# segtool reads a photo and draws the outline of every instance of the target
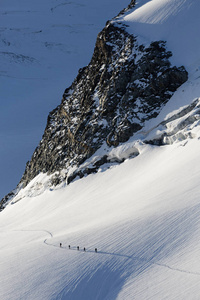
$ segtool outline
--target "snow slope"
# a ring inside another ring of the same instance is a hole
[[[37,0],[33,1],[21,0],[2,0],[0,8],[0,167],[0,199],[17,185],[24,171],[26,162],[30,159],[33,152],[42,136],[49,111],[59,105],[64,91],[72,82],[77,75],[78,69],[88,64],[91,58],[97,35],[105,25],[106,21],[118,14],[121,9],[129,4],[129,0],[105,0],[101,1],[85,0],[74,1],[60,0]]]
[[[199,199],[199,156],[200,144],[198,139],[192,139],[183,147],[180,143],[165,147],[143,146],[141,154],[135,158],[126,160],[123,164],[114,167],[105,172],[100,172],[77,181],[65,188],[54,191],[46,190],[41,196],[26,197],[13,205],[9,205],[1,214],[0,222],[1,230],[1,246],[0,299],[6,299],[108,299],[196,299],[200,297],[200,286],[199,279],[200,273],[199,252],[200,246],[199,237],[200,231],[199,214],[200,210]],[[99,253],[93,252],[96,246]],[[64,247],[59,248],[60,241]],[[75,250],[79,244],[80,251]],[[86,246],[86,253],[82,250]],[[70,243],[71,250],[67,249]]]
[[[176,110],[185,105],[187,105],[196,98],[198,98],[200,93],[200,41],[199,36],[200,20],[198,14],[200,7],[200,2],[196,0],[138,0],[135,9],[133,9],[131,13],[129,12],[123,17],[119,17],[119,21],[125,22],[128,27],[128,31],[137,36],[140,41],[145,45],[149,45],[151,41],[158,40],[168,41],[166,45],[168,50],[172,51],[173,55],[170,59],[172,64],[179,66],[184,65],[188,72],[189,78],[187,82],[181,86],[166,105],[158,118],[152,121],[146,126],[150,127],[163,120],[164,117],[172,111]]]
[[[129,30],[135,31],[147,45],[154,36],[156,40],[168,37],[169,43],[174,44],[173,52],[176,62],[184,63],[184,56],[189,70],[189,80],[177,91],[158,117],[146,123],[145,128],[126,144],[110,151],[110,157],[126,158],[121,165],[112,164],[106,172],[103,167],[98,173],[76,181],[67,186],[61,186],[54,190],[48,186],[48,180],[45,174],[39,175],[22,191],[12,201],[0,215],[1,256],[0,269],[0,299],[9,300],[30,299],[45,300],[91,300],[130,300],[190,299],[195,300],[200,299],[200,265],[199,260],[200,250],[200,224],[199,220],[200,206],[199,196],[200,192],[199,182],[200,174],[200,126],[199,97],[200,93],[199,72],[199,39],[192,21],[197,22],[195,18],[199,2],[187,0],[183,1],[151,0],[153,1],[138,1],[138,6],[125,18],[130,26]],[[157,146],[146,144],[145,141],[158,139],[163,135],[169,139],[167,145]],[[179,38],[181,43],[192,49],[192,57],[181,51],[175,38]],[[187,18],[187,34],[177,35],[177,29],[181,28],[183,15],[185,23]],[[126,157],[137,150],[140,154],[133,158]],[[191,34],[195,40],[192,45],[186,45],[192,40]],[[171,27],[172,22],[176,23],[176,30]],[[86,246],[86,253],[82,250]],[[99,249],[96,254],[94,248]],[[80,245],[80,250],[75,249]]]
[[[148,1],[136,1],[140,4],[142,2],[142,6],[138,5],[133,12],[126,15],[123,19],[130,27],[130,31],[136,35],[138,35],[147,43],[153,40],[166,40],[168,49],[173,52],[172,62],[179,65],[184,65],[189,72],[194,72],[195,69],[200,66],[199,52],[200,48],[200,42],[198,37],[199,31],[199,18],[200,2],[197,0],[150,0]]]

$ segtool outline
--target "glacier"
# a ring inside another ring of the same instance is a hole
[[[68,185],[64,182],[53,189],[50,183],[51,176],[41,173],[14,197],[0,214],[1,257],[0,270],[0,298],[4,300],[28,299],[63,300],[92,299],[101,300],[200,299],[200,289],[199,236],[200,232],[199,211],[200,207],[199,198],[200,190],[199,185],[200,171],[199,167],[200,133],[200,73],[200,43],[198,32],[200,20],[198,16],[200,5],[198,0],[151,0],[138,0],[134,9],[126,12],[123,17],[119,16],[119,22],[127,22],[128,30],[135,33],[144,44],[149,45],[152,40],[166,40],[168,49],[173,51],[173,63],[185,65],[189,78],[174,94],[156,118],[147,121],[142,129],[125,143],[116,147],[99,149],[85,164],[91,164],[106,151],[110,161],[108,168],[100,167],[97,173],[75,180]]]

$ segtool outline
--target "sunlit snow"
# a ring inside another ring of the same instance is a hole
[[[184,64],[189,70],[189,80],[181,86],[156,119],[147,122],[142,130],[125,144],[115,148],[100,149],[86,164],[91,164],[105,150],[111,161],[124,160],[121,164],[111,163],[106,170],[102,167],[99,172],[73,182],[69,185],[63,184],[54,189],[49,183],[50,178],[45,174],[40,174],[23,189],[19,193],[0,214],[1,259],[0,264],[0,300],[123,300],[200,299],[200,239],[200,223],[199,219],[200,209],[200,167],[200,123],[199,119],[200,73],[200,42],[199,35],[200,21],[198,17],[200,5],[198,0],[160,0],[138,1],[138,6],[123,19],[130,25],[128,30],[136,34],[147,44],[153,39],[166,39],[168,49],[173,51],[173,59],[176,64]],[[167,145],[157,146],[149,144],[149,141],[158,139],[163,135],[169,138]]]

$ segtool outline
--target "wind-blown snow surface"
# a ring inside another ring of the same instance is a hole
[[[30,159],[33,152],[40,140],[45,127],[48,113],[60,103],[64,90],[69,86],[77,75],[78,69],[88,64],[91,58],[97,35],[105,25],[106,21],[118,14],[120,10],[129,4],[129,0],[105,0],[101,1],[87,0],[72,1],[62,0],[17,0],[2,0],[0,10],[0,167],[0,199],[17,185],[24,171],[26,162]]]
[[[200,159],[198,154],[200,150],[200,142],[197,138],[189,141],[183,148],[180,143],[170,146],[158,147],[146,145],[142,147],[140,155],[106,171],[95,174],[74,182],[67,187],[56,191],[47,190],[40,196],[24,198],[13,205],[9,205],[1,214],[0,223],[1,232],[0,299],[71,299],[100,299],[108,300],[122,299],[200,299],[200,264],[199,260],[200,250],[200,225],[199,221],[200,207],[199,195]],[[37,178],[37,182],[42,182],[42,178]],[[76,251],[76,246],[80,246],[80,250]],[[93,251],[97,246],[98,252]],[[86,253],[82,250],[86,246]],[[58,247],[61,241],[62,248]],[[67,249],[70,243],[71,250]]]
[[[175,43],[172,49],[175,59],[189,68],[189,80],[177,91],[158,117],[147,123],[145,128],[131,141],[110,152],[110,156],[121,157],[131,153],[131,147],[138,150],[139,155],[131,159],[127,159],[120,165],[114,165],[108,170],[102,169],[97,173],[54,190],[48,188],[46,175],[39,175],[22,191],[13,200],[0,215],[1,258],[0,267],[0,299],[9,300],[24,299],[53,300],[87,300],[122,300],[199,299],[200,295],[200,239],[200,224],[199,219],[200,211],[199,188],[200,170],[200,130],[197,109],[186,114],[185,119],[194,116],[195,122],[191,125],[180,126],[183,116],[168,123],[166,132],[171,131],[176,127],[184,132],[185,138],[184,142],[178,139],[171,145],[157,147],[145,144],[141,140],[159,137],[164,127],[159,123],[176,115],[195,99],[200,96],[199,67],[200,42],[194,26],[196,11],[199,6],[199,1],[179,1],[154,0],[150,1],[138,1],[138,10],[134,10],[132,15],[127,16],[131,31],[136,30],[141,39],[147,44],[155,34],[155,39],[166,39]],[[187,34],[177,35],[178,21],[187,23]],[[187,51],[191,45],[193,56],[179,50],[179,43],[185,44]],[[176,25],[172,31],[172,22]],[[155,24],[151,27],[147,22]],[[80,251],[75,249],[80,245]],[[180,38],[176,45],[176,38]],[[86,246],[86,253],[82,250]],[[166,18],[161,19],[160,14]],[[71,249],[67,249],[70,243]],[[97,248],[98,252],[93,251]]]
[[[140,37],[145,44],[154,40],[166,40],[168,49],[173,52],[172,62],[178,65],[184,65],[189,72],[192,72],[195,67],[200,66],[200,59],[199,55],[200,45],[200,39],[198,38],[199,32],[199,20],[200,2],[196,0],[148,0],[144,1],[140,0],[132,12],[122,18],[130,27],[129,31]]]

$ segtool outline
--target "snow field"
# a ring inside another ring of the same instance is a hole
[[[190,140],[184,148],[178,144],[165,147],[154,147],[148,146],[137,158],[126,160],[123,164],[114,167],[105,172],[95,174],[74,182],[65,188],[55,191],[47,191],[36,197],[25,198],[13,205],[9,205],[1,214],[1,241],[5,246],[1,251],[2,257],[9,257],[10,269],[6,260],[1,263],[1,271],[0,279],[4,280],[4,284],[0,288],[0,298],[6,299],[31,299],[96,299],[178,299],[198,299],[199,291],[200,264],[198,263],[199,249],[199,188],[198,151],[200,144],[198,140]],[[80,251],[76,251],[76,246],[80,246]],[[61,241],[64,248],[58,247]],[[96,246],[99,253],[93,252]],[[68,249],[69,243],[73,249]],[[10,274],[5,278],[4,273]],[[195,298],[188,298],[193,294]],[[86,246],[86,252],[82,251]]]
[[[200,265],[199,261],[200,251],[200,225],[199,221],[200,205],[199,196],[200,160],[199,155],[200,145],[198,125],[194,130],[194,138],[168,146],[157,147],[138,143],[139,155],[132,159],[127,159],[120,165],[113,165],[108,171],[94,174],[56,190],[49,189],[45,175],[39,175],[16,197],[0,215],[1,260],[0,265],[0,299],[7,300],[94,300],[133,300],[187,299],[198,300],[200,296]],[[138,1],[138,9],[134,9],[133,13],[123,18],[130,26],[129,30],[140,36],[141,40],[148,44],[151,40],[166,39],[168,48],[173,51],[172,62],[185,65],[189,71],[189,80],[177,91],[158,117],[148,123],[144,129],[146,132],[187,105],[200,95],[199,83],[199,27],[199,1],[181,0],[153,0],[151,1]],[[130,148],[128,144],[110,152],[110,157],[126,158]],[[68,6],[67,2],[59,2],[51,6],[55,12]],[[47,50],[58,49],[62,52],[57,39],[54,45],[48,44]],[[40,186],[44,186],[43,193],[40,195]],[[49,66],[49,62],[45,60],[44,65]],[[93,251],[97,246],[98,254]],[[58,247],[61,241],[64,247]],[[15,92],[20,95],[18,87]],[[44,53],[39,51],[38,57]],[[68,249],[69,243],[73,249]],[[80,251],[75,250],[80,245]],[[86,253],[82,250],[86,246]],[[64,24],[58,23],[61,28]],[[94,9],[91,3],[87,2]]]

